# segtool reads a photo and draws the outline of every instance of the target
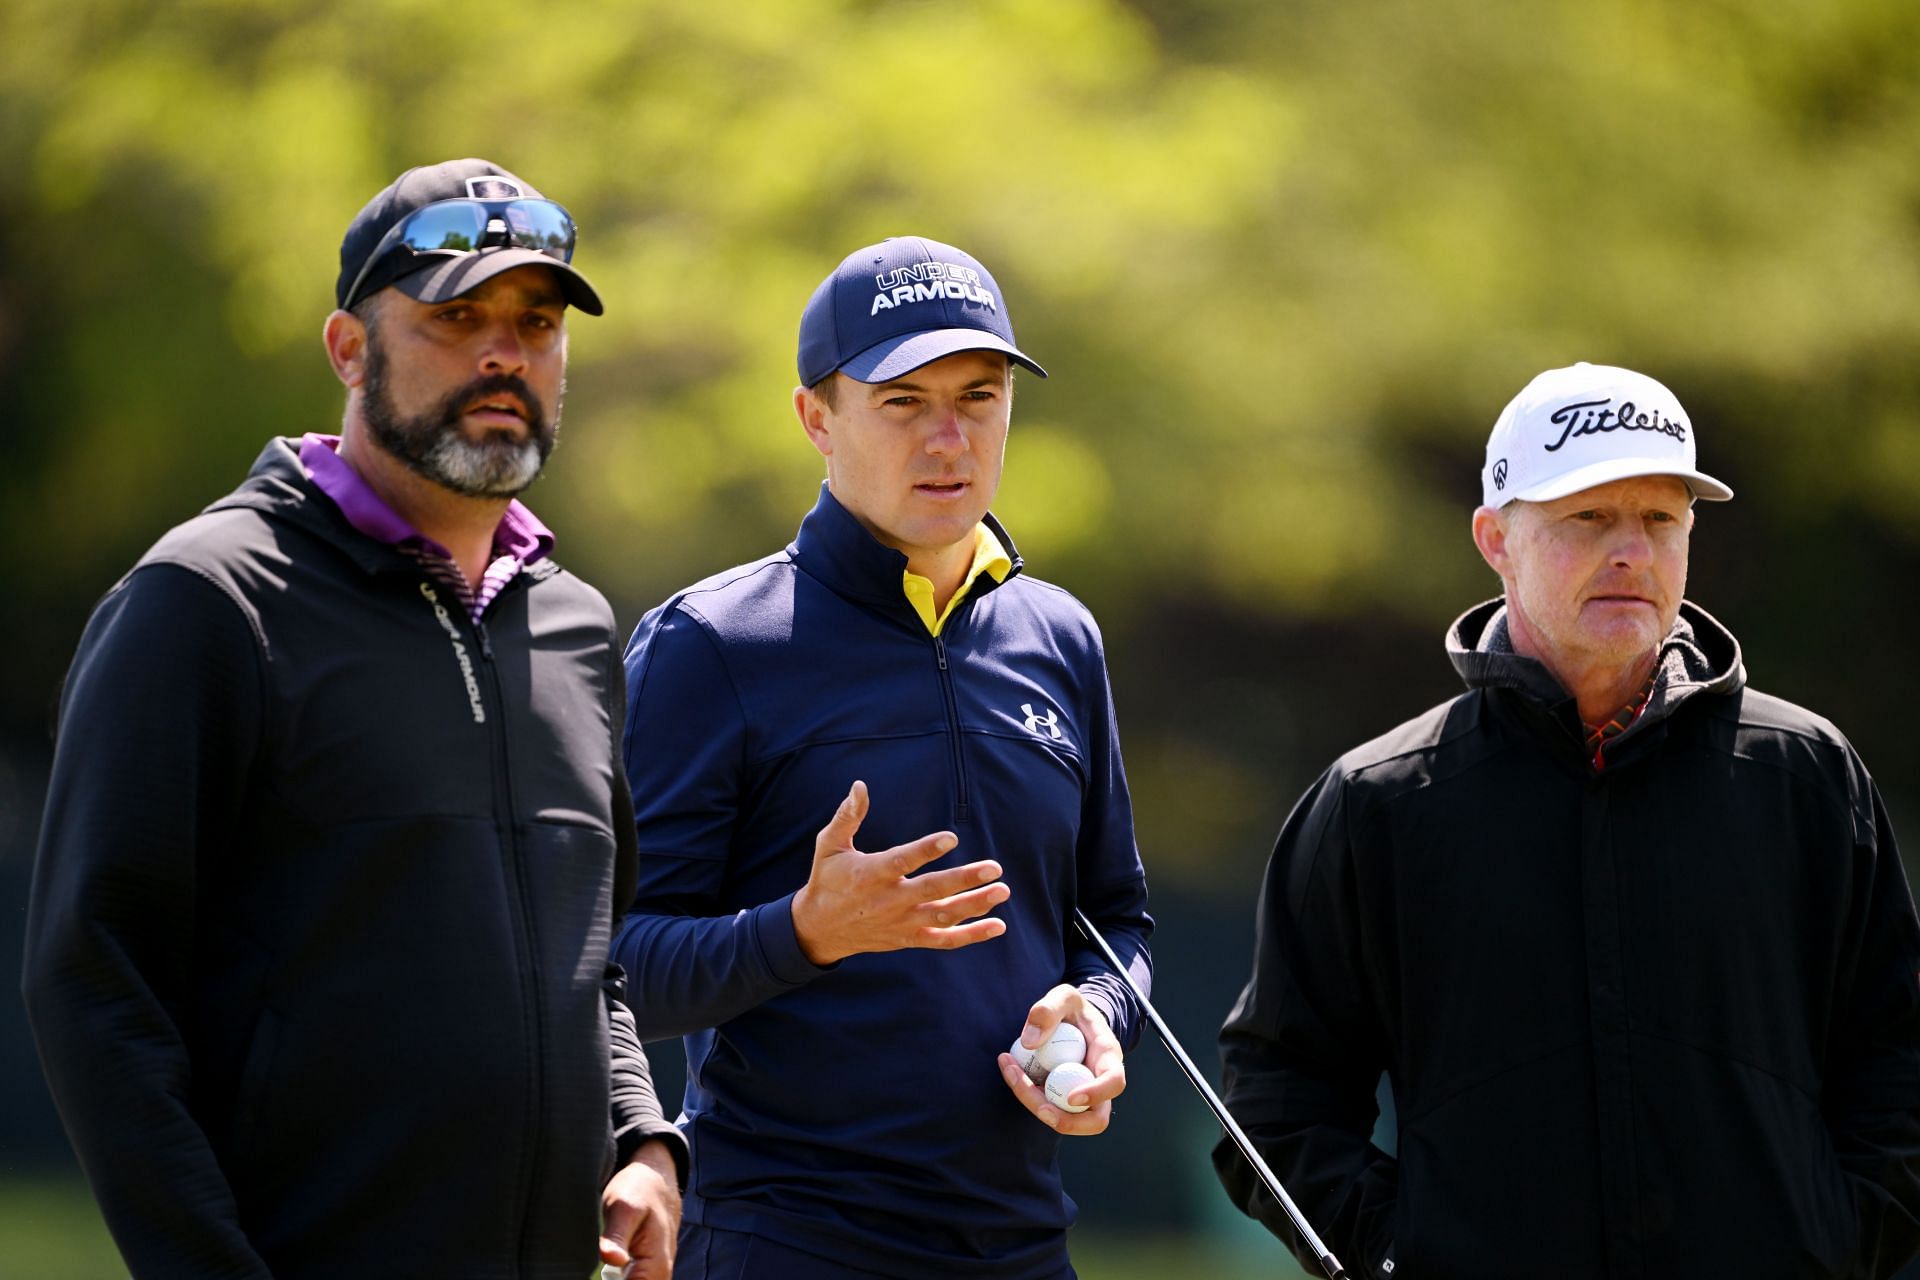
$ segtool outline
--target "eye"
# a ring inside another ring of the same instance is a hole
[[[463,304],[456,304],[442,308],[435,313],[436,319],[452,322],[461,322],[471,317],[471,308]]]
[[[1603,516],[1600,511],[1593,509],[1584,509],[1573,514],[1573,519],[1589,522],[1600,520]]]
[[[903,407],[918,404],[918,398],[910,395],[898,395],[886,399],[883,404],[890,407]]]

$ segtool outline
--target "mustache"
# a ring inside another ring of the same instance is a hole
[[[546,430],[545,414],[538,398],[522,377],[509,373],[499,373],[474,379],[444,396],[429,417],[447,424],[457,423],[470,403],[494,393],[505,392],[513,394],[524,410],[530,433],[536,438],[543,436]]]

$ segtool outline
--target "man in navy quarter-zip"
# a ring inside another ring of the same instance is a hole
[[[1071,1277],[1064,1236],[1074,1214],[1055,1161],[1058,1138],[1104,1131],[1140,1024],[1136,1000],[1067,923],[1076,904],[1096,922],[1144,986],[1150,979],[1146,901],[1099,634],[1088,612],[1062,589],[1026,576],[1011,537],[988,510],[1001,476],[1016,364],[1046,376],[1016,345],[999,287],[981,264],[949,244],[902,236],[854,252],[817,289],[802,315],[795,409],[828,474],[817,503],[786,550],[695,584],[646,615],[629,644],[626,749],[641,859],[639,890],[616,944],[643,1038],[685,1036],[689,1075],[683,1123],[693,1152],[677,1276],[799,1280],[989,1276],[1004,1280]],[[1007,1054],[1015,1038],[1036,1046],[1064,1020],[1083,1031],[1093,1079],[1066,1099],[1078,1112],[1053,1106]]]
[[[1732,1280],[1889,1277],[1920,1249],[1920,931],[1886,812],[1862,762],[1830,721],[1750,687],[1735,636],[1684,596],[1696,500],[1729,500],[1732,491],[1698,469],[1691,421],[1668,387],[1632,370],[1584,363],[1539,374],[1507,405],[1489,437],[1473,539],[1505,590],[1455,621],[1446,648],[1468,691],[1341,757],[1298,803],[1278,838],[1258,905],[1254,971],[1222,1032],[1226,1101],[1306,1216],[1356,1280]],[[1310,1259],[1295,1230],[1231,1145],[1219,1145],[1214,1164],[1233,1201]],[[1397,1130],[1391,1154],[1372,1143],[1381,1073],[1390,1080]]]
[[[366,205],[347,230],[325,349],[348,394],[341,434],[272,439],[240,489],[164,536],[96,608],[67,679],[29,919],[24,986],[43,1063],[66,1127],[128,1267],[139,1280],[431,1275],[477,1280],[580,1280],[600,1260],[656,1280],[671,1272],[685,1144],[661,1113],[607,945],[634,876],[631,815],[617,753],[623,682],[613,617],[603,597],[552,561],[553,535],[514,497],[537,477],[556,439],[566,354],[565,308],[601,314],[599,297],[571,264],[575,230],[567,212],[497,165],[465,159],[408,170]]]

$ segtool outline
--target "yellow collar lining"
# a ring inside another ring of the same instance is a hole
[[[1012,567],[1011,559],[999,539],[983,522],[974,529],[974,556],[965,579],[949,600],[944,610],[936,613],[934,606],[934,588],[931,580],[909,570],[903,571],[903,589],[907,599],[932,636],[938,637],[947,620],[952,617],[956,608],[968,595],[974,583],[983,572],[990,574],[996,582],[1004,581]]]

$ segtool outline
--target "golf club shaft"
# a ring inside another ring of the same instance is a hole
[[[1284,1209],[1296,1229],[1312,1249],[1330,1280],[1350,1280],[1336,1257],[1327,1248],[1216,1093],[1212,1090],[1128,969],[1083,911],[1077,906],[1072,910],[1077,927],[1098,949],[1138,1001],[1171,1056],[1272,1195]]]

